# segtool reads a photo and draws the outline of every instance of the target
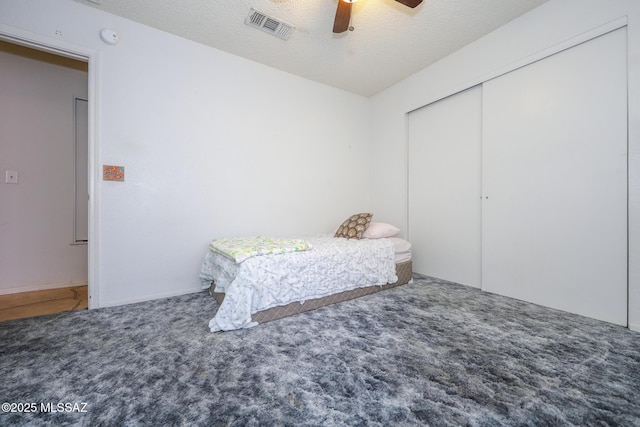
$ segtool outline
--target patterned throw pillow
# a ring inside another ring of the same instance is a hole
[[[361,213],[359,214],[353,215],[343,222],[335,233],[334,237],[344,237],[350,239],[361,239],[363,233],[366,229],[371,221],[373,214],[369,213]]]

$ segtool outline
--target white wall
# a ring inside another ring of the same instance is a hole
[[[0,145],[0,294],[87,284],[87,245],[71,245],[74,239],[74,96],[87,99],[87,72],[76,65],[63,61],[53,61],[44,54],[25,54],[11,44],[0,50],[0,128],[2,132]],[[19,184],[5,184],[5,170],[18,171]]]
[[[98,103],[96,107],[98,164],[125,165],[125,183],[98,181],[94,202],[98,203],[96,266],[99,288],[99,306],[106,306],[199,290],[198,272],[209,242],[214,237],[262,233],[291,235],[331,231],[350,213],[369,209],[369,99],[321,85],[102,12],[70,0],[0,0],[0,29],[6,33],[31,36],[35,39],[95,52]],[[121,39],[117,46],[102,44],[97,33],[104,27],[115,29]],[[62,31],[64,41],[55,38],[56,30]]]
[[[96,167],[106,163],[126,166],[125,183],[99,182],[92,197],[98,208],[95,259],[98,305],[105,306],[198,290],[197,274],[209,239],[220,236],[260,233],[286,234],[328,231],[351,212],[371,209],[377,217],[406,227],[406,112],[463,88],[487,74],[627,14],[628,18],[629,50],[630,273],[630,324],[640,330],[640,139],[640,3],[634,0],[553,0],[378,95],[369,100],[293,76],[96,10],[70,0],[0,0],[0,33],[27,36],[51,46],[67,46],[94,53],[96,88]],[[113,28],[121,35],[118,46],[109,46],[99,41],[98,32],[103,27]],[[56,36],[56,30],[62,31],[63,40]]]
[[[629,80],[629,322],[632,329],[640,330],[640,2],[633,0],[552,0],[534,10],[372,98],[371,132],[372,136],[372,165],[375,172],[372,181],[372,210],[398,224],[406,224],[406,113],[421,106],[480,82],[487,76],[565,41],[625,16],[628,20]]]

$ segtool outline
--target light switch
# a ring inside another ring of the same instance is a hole
[[[18,182],[18,172],[16,171],[8,171],[7,169],[5,177],[5,183],[10,184],[17,184]]]

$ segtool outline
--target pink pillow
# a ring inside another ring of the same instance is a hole
[[[362,234],[362,238],[366,238],[373,239],[391,237],[396,236],[401,230],[390,224],[379,222],[371,222],[364,232]]]

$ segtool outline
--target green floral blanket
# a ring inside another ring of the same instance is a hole
[[[261,255],[281,254],[307,250],[312,248],[311,244],[301,239],[291,238],[286,239],[261,236],[255,236],[251,237],[244,237],[222,238],[212,241],[210,245],[211,249],[234,260],[238,264],[251,257]]]

